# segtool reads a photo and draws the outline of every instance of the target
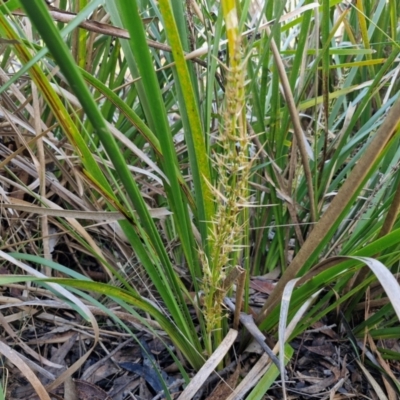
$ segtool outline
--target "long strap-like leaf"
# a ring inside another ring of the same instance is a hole
[[[389,142],[398,128],[400,123],[400,99],[398,99],[389,112],[384,122],[376,133],[374,138],[342,187],[321,219],[315,227],[298,253],[282,276],[273,292],[264,305],[257,319],[259,325],[264,320],[280,301],[285,285],[291,280],[295,278],[299,271],[303,268],[309,268],[316,259],[322,249],[330,239],[337,228],[340,222],[348,204],[352,202],[361,190],[375,162],[379,160],[382,151]]]

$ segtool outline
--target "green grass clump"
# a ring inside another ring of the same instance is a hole
[[[29,279],[62,299],[68,295],[60,287],[72,292],[69,304],[87,317],[82,298],[100,307],[115,301],[154,334],[154,324],[167,335],[182,356],[179,366],[185,376],[185,364],[198,371],[221,343],[231,325],[223,304],[224,297],[236,295],[240,311],[250,314],[250,278],[279,270],[279,281],[255,318],[258,327],[280,341],[279,353],[293,356],[289,341],[340,308],[346,320],[353,316],[352,334],[360,339],[370,333],[373,339],[392,334],[399,314],[393,300],[400,292],[396,279],[399,263],[399,140],[400,108],[398,70],[399,44],[398,1],[357,1],[344,8],[337,1],[307,2],[267,2],[257,10],[257,2],[228,0],[195,2],[156,1],[58,1],[56,5],[68,23],[39,0],[1,1],[0,16],[2,85],[0,92],[9,98],[4,114],[12,128],[13,145],[2,150],[1,179],[7,189],[3,195],[7,219],[12,211],[43,215],[36,227],[40,235],[32,240],[21,213],[17,225],[5,222],[6,234],[2,236],[2,257],[25,283]],[[80,263],[92,258],[104,271],[106,282],[99,283],[54,259],[50,246],[50,230],[55,227],[64,245],[77,249]],[[279,373],[272,366],[248,398],[261,398]],[[360,309],[369,301],[380,306],[365,317]],[[235,281],[239,267],[246,271],[239,282]],[[242,334],[240,348],[244,348],[250,336]],[[30,23],[24,26],[20,16],[22,9]],[[397,357],[380,347],[385,358]],[[19,259],[38,266],[34,270]],[[8,114],[18,109],[17,118]]]

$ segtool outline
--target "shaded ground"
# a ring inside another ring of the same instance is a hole
[[[136,335],[135,339],[115,325],[100,308],[91,307],[91,311],[97,316],[100,327],[100,341],[75,373],[60,386],[49,390],[52,399],[68,399],[73,398],[86,400],[163,399],[163,379],[168,386],[173,398],[177,398],[184,388],[184,378],[173,358],[178,356],[168,342],[155,337],[153,333],[138,324],[132,316],[119,310],[115,305],[108,304]],[[48,385],[71,365],[89,352],[93,343],[93,330],[82,318],[65,303],[50,298],[44,289],[25,291],[22,286],[15,285],[3,291],[1,301],[7,308],[0,316],[3,340],[23,359],[44,385]],[[354,348],[344,332],[340,333],[332,320],[315,324],[313,328],[291,343],[295,351],[293,358],[287,367],[286,388],[288,399],[317,399],[378,398],[373,385],[375,380],[381,387],[390,383],[382,381],[382,375],[377,375],[374,368],[367,368],[371,362],[379,363],[371,352],[362,354],[360,341]],[[193,398],[212,400],[229,398],[233,389],[249,372],[257,362],[263,352],[259,346],[254,344],[238,360],[231,351],[229,366],[218,373],[212,373]],[[3,378],[10,400],[25,399],[38,399],[22,372],[3,358]],[[282,383],[279,377],[264,398],[269,399],[283,399]],[[400,345],[395,341],[380,343],[396,352]],[[357,361],[358,356],[372,375],[370,379]],[[400,367],[399,363],[391,363],[391,369],[400,376]],[[253,298],[260,300],[264,295],[254,290]],[[186,371],[192,378],[195,374],[186,364]],[[273,338],[266,341],[273,347]],[[69,396],[74,393],[76,397],[66,397],[65,390]],[[9,308],[11,301],[16,305]]]

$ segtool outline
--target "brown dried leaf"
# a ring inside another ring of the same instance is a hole
[[[272,282],[274,281],[267,280],[255,279],[251,279],[250,282],[250,287],[255,290],[262,293],[269,294],[274,290],[276,283]]]
[[[75,385],[79,396],[79,400],[112,400],[112,398],[108,396],[106,392],[99,387],[90,383],[86,381],[79,380],[75,380]]]
[[[221,381],[207,398],[206,400],[218,400],[225,399],[230,395],[231,395],[234,390],[236,387],[239,377],[241,370],[240,364],[238,364],[235,370],[231,376],[225,381]]]
[[[321,380],[317,383],[311,386],[304,388],[299,388],[295,389],[303,393],[310,394],[317,394],[326,391],[328,387],[332,385],[336,382],[336,377],[334,376],[330,376],[332,377],[325,378]]]
[[[326,326],[327,325],[319,321],[317,321],[311,325],[314,329],[328,336],[333,339],[337,339],[339,337],[337,333],[330,328]]]
[[[316,354],[318,354],[324,356],[330,357],[334,354],[335,350],[332,344],[324,344],[326,345],[312,346],[304,346],[306,349]]]

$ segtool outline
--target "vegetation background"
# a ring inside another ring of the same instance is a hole
[[[309,398],[311,392],[292,383],[301,380],[295,365],[301,351],[295,343],[313,328],[331,332],[333,342],[351,349],[347,359],[339,356],[333,380],[319,387],[330,399],[351,395],[395,399],[399,394],[399,272],[400,244],[399,207],[400,37],[398,0],[313,1],[199,0],[174,1],[164,0],[56,0],[50,5],[41,0],[0,1],[1,157],[0,163],[2,291],[0,321],[6,337],[0,343],[0,352],[4,356],[3,397],[12,398],[18,376],[24,376],[41,399],[47,399],[63,384],[88,375],[89,362],[98,359],[126,335],[148,354],[141,337],[157,337],[180,377],[180,385],[169,384],[161,363],[149,356],[161,394],[150,384],[154,397],[175,398],[186,387],[181,399],[190,399],[199,389],[205,399],[213,387],[203,382],[215,370],[229,380],[219,398]],[[69,332],[81,332],[68,343],[81,347],[81,353],[49,376],[43,370],[61,344],[44,340],[58,326]],[[267,353],[245,363],[246,347],[253,337]],[[361,373],[360,385],[350,382],[349,371]],[[231,375],[233,369],[247,365],[246,376]],[[98,384],[108,390],[113,379]]]

